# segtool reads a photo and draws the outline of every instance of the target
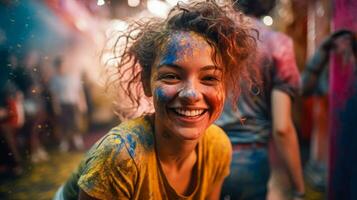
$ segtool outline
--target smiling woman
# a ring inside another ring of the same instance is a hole
[[[154,102],[156,131],[161,132],[168,133],[179,138],[194,140],[199,138],[204,131],[218,116],[222,109],[225,97],[224,83],[222,79],[222,74],[221,69],[215,65],[212,59],[212,49],[208,43],[203,38],[193,32],[178,31],[173,33],[169,41],[164,45],[165,47],[156,59],[154,66],[151,71],[151,81],[150,86],[145,86],[153,90],[146,96],[153,96]]]
[[[117,199],[218,199],[224,178],[228,175],[231,156],[231,145],[223,130],[212,124],[221,113],[228,92],[234,96],[238,95],[238,83],[247,73],[246,64],[255,51],[255,40],[248,25],[244,24],[244,17],[234,18],[228,14],[233,12],[231,5],[219,6],[213,1],[201,1],[185,5],[179,4],[172,9],[165,21],[155,19],[134,23],[128,31],[122,34],[119,39],[125,39],[124,47],[118,56],[120,62],[118,66],[118,86],[124,90],[134,105],[138,107],[142,92],[153,100],[155,112],[123,123],[114,128],[92,147],[78,169],[56,194],[55,199]],[[143,92],[136,91],[143,88]]]

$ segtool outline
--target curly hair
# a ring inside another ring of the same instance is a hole
[[[254,66],[248,63],[252,61],[256,51],[256,39],[257,33],[246,19],[242,13],[236,11],[231,3],[222,4],[218,4],[213,0],[207,0],[205,1],[198,1],[186,4],[179,3],[171,9],[166,19],[162,20],[153,18],[146,20],[134,21],[125,32],[121,33],[117,41],[115,50],[113,50],[118,60],[117,71],[117,84],[129,99],[133,109],[137,109],[140,105],[143,94],[142,89],[147,89],[144,84],[150,81],[151,69],[159,53],[161,48],[174,32],[181,31],[193,32],[204,38],[213,50],[212,60],[217,64],[217,57],[223,65],[223,77],[226,93],[235,102],[239,96],[240,90],[239,82],[243,79],[249,83],[255,82],[251,79],[249,66]],[[123,113],[119,108],[118,113]]]
[[[269,14],[274,7],[275,7],[276,1],[277,0],[232,0],[236,9],[240,10],[247,15],[252,15],[259,18],[261,16]]]

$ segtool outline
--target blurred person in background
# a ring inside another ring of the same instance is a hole
[[[41,135],[43,132],[44,124],[46,117],[45,112],[45,100],[42,95],[42,85],[41,83],[42,77],[40,73],[41,66],[40,65],[40,53],[33,49],[29,49],[26,53],[22,61],[20,66],[16,70],[14,78],[24,95],[24,103],[25,123],[20,132],[25,135],[26,141],[29,147],[31,162],[36,163],[48,160],[48,155],[43,144],[41,140]]]
[[[258,67],[261,83],[251,88],[247,87],[243,81],[241,87],[249,90],[242,92],[237,103],[238,110],[232,109],[231,105],[225,106],[223,113],[216,123],[222,127],[228,135],[233,145],[233,155],[230,175],[226,180],[222,189],[222,199],[258,200],[269,199],[275,200],[292,198],[297,199],[303,198],[305,191],[297,136],[292,117],[292,102],[298,94],[300,77],[296,64],[292,40],[285,34],[270,30],[258,18],[268,14],[275,5],[275,1],[253,0],[239,0],[234,2],[237,9],[241,9],[244,13],[248,15],[259,33],[258,46],[259,52],[257,62],[253,64]],[[285,191],[289,189],[283,181],[282,177],[287,175],[292,182],[293,190],[288,196]]]
[[[58,124],[56,123],[55,102],[53,98],[52,99],[52,94],[50,90],[50,80],[54,73],[53,64],[52,60],[47,57],[43,57],[40,61],[37,72],[38,72],[39,79],[38,83],[40,84],[41,90],[39,93],[42,100],[43,105],[43,109],[44,121],[42,121],[40,125],[42,133],[46,136],[41,138],[48,148],[49,147],[57,146],[60,141],[60,135],[58,129]]]
[[[1,146],[0,169],[0,173],[6,175],[21,175],[23,171],[22,160],[18,143],[17,132],[19,128],[23,125],[24,121],[24,115],[22,107],[23,101],[23,95],[20,90],[16,87],[16,84],[13,79],[14,71],[18,64],[17,57],[13,54],[9,53],[8,50],[1,50],[0,53],[0,130]]]
[[[57,57],[54,61],[55,73],[50,81],[50,89],[56,117],[57,126],[61,136],[60,143],[59,147],[61,151],[65,152],[71,150],[71,143],[73,146],[76,150],[83,150],[84,146],[83,139],[80,126],[81,126],[81,115],[86,112],[86,103],[80,75],[75,74],[70,72],[63,61],[61,57]]]
[[[311,134],[310,157],[305,169],[307,180],[313,187],[322,191],[326,190],[327,184],[327,172],[328,142],[329,138],[328,133],[328,119],[329,113],[328,108],[329,104],[328,102],[329,80],[329,68],[328,66],[331,53],[345,54],[349,52],[354,52],[355,55],[357,50],[355,33],[349,30],[338,30],[331,34],[322,42],[308,61],[307,61],[306,66],[302,73],[302,94],[304,97],[308,97],[312,96],[314,101],[313,108],[313,128]]]

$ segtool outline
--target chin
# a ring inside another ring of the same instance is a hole
[[[196,140],[200,139],[203,135],[206,129],[207,128],[194,128],[178,127],[176,133],[177,136],[184,140]]]

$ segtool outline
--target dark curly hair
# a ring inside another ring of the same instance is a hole
[[[133,22],[126,31],[121,33],[114,48],[114,52],[118,61],[116,73],[116,85],[122,89],[116,91],[124,92],[129,99],[133,109],[137,109],[140,105],[143,95],[142,89],[148,89],[144,86],[150,82],[151,70],[156,58],[160,52],[162,46],[175,31],[191,31],[203,37],[213,49],[212,60],[217,63],[217,58],[221,60],[223,65],[223,77],[226,93],[233,101],[237,100],[240,90],[239,82],[243,79],[249,83],[253,83],[250,74],[248,66],[253,66],[249,63],[255,55],[256,49],[256,32],[245,19],[244,15],[234,10],[232,4],[228,3],[220,5],[213,0],[208,0],[204,1],[198,1],[186,4],[178,3],[169,13],[166,19],[162,20],[158,19],[150,19]],[[118,114],[124,113],[119,107]]]
[[[251,15],[257,17],[261,17],[261,16],[269,14],[270,11],[275,7],[276,1],[277,0],[232,0],[234,4],[235,8],[241,10],[244,14],[249,15]]]

